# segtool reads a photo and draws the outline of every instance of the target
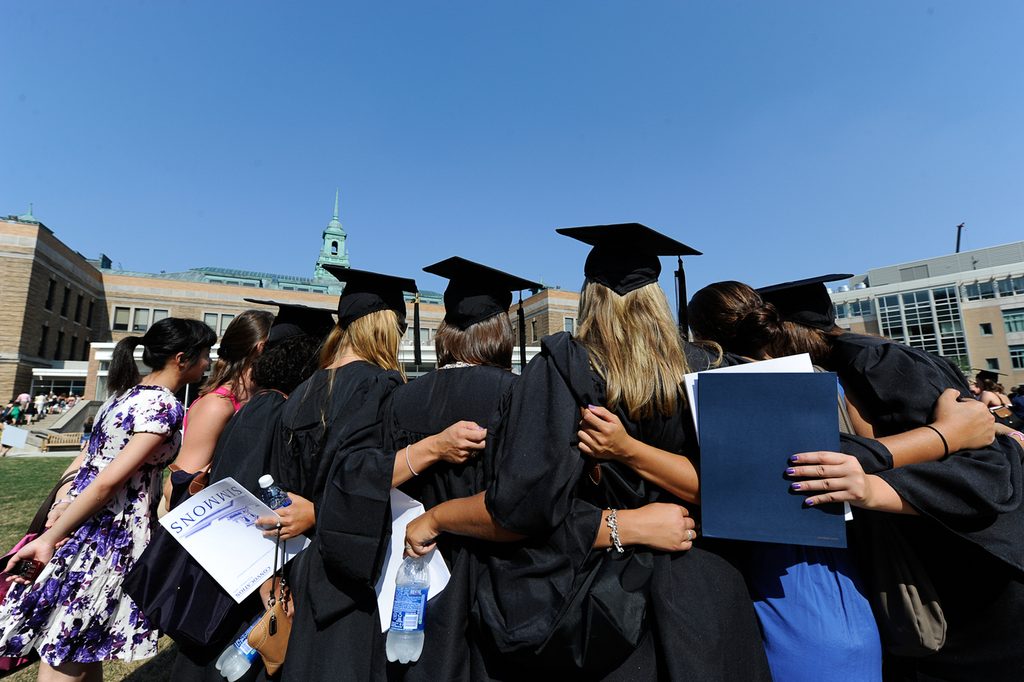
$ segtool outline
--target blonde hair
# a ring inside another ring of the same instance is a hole
[[[599,283],[587,282],[582,289],[576,338],[589,352],[592,366],[606,383],[608,407],[612,410],[622,404],[631,419],[649,418],[658,412],[666,416],[673,414],[685,399],[681,392],[683,377],[688,371],[678,329],[672,318],[665,294],[657,283],[652,283],[621,296]]]
[[[383,369],[394,370],[404,373],[398,359],[398,350],[401,337],[397,316],[394,311],[388,309],[370,313],[356,319],[345,329],[335,326],[324,344],[320,358],[321,367],[328,367],[338,361],[347,351]]]

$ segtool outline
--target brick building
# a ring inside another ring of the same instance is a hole
[[[312,278],[214,267],[198,267],[182,272],[155,274],[117,270],[106,255],[91,260],[70,248],[31,213],[0,218],[0,272],[4,304],[0,312],[0,397],[8,398],[22,392],[74,393],[92,399],[105,399],[106,377],[113,346],[125,336],[144,333],[155,321],[171,316],[204,320],[219,336],[237,313],[259,306],[244,302],[244,298],[268,299],[334,308],[343,285],[323,271],[323,264],[350,265],[345,232],[339,220],[336,196],[333,217],[322,232],[321,247]],[[543,289],[523,299],[529,358],[538,351],[540,337],[559,330],[574,330],[579,294],[555,289]],[[434,362],[433,337],[444,315],[442,296],[436,292],[420,292],[420,315],[422,366],[415,368],[412,329],[404,337],[399,355],[410,373],[431,368]],[[408,299],[408,322],[413,323],[413,302]],[[512,322],[518,324],[513,303]]]

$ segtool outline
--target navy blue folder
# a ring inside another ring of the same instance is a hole
[[[804,495],[789,491],[792,479],[785,476],[785,468],[793,466],[788,460],[792,454],[820,450],[839,451],[836,375],[832,373],[708,373],[698,376],[697,395],[701,456],[701,496],[702,534],[708,537],[828,547],[846,547],[843,504],[832,504],[810,507],[803,505]]]

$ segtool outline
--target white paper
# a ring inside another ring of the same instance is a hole
[[[391,490],[392,531],[384,568],[382,574],[375,587],[378,603],[378,609],[382,633],[387,631],[390,626],[398,570],[403,560],[406,527],[411,521],[424,513],[425,509],[421,503],[396,489]],[[446,586],[450,578],[450,572],[439,552],[436,549],[430,553],[427,566],[429,579],[428,602],[441,592]]]
[[[11,425],[7,425],[2,429],[0,439],[0,445],[7,446],[14,448],[18,448],[25,447],[29,431]]]
[[[263,530],[254,525],[257,518],[276,515],[271,509],[232,478],[226,478],[207,487],[180,504],[161,518],[160,523],[239,604],[273,573],[274,555],[276,539],[263,537]],[[308,538],[300,536],[283,542],[285,549],[285,564],[309,544]]]
[[[699,375],[709,373],[810,373],[816,371],[808,353],[794,355],[747,363],[687,374],[684,377],[684,383],[695,428],[699,441],[699,424],[697,399]],[[849,503],[844,502],[845,521],[851,521],[854,517]]]

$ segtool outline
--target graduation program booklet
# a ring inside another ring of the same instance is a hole
[[[701,438],[701,462],[700,471],[702,534],[708,537],[802,545],[846,548],[843,504],[833,504],[808,507],[803,504],[805,495],[789,491],[792,480],[784,474],[792,454],[818,450],[839,451],[837,376],[832,373],[702,373],[697,399]]]
[[[382,633],[390,628],[398,570],[404,559],[404,544],[406,527],[411,521],[424,513],[425,509],[420,502],[396,489],[391,489],[392,532],[389,546],[386,553],[386,564],[375,587],[378,603],[378,609]],[[450,578],[450,572],[441,554],[436,549],[430,552],[427,566],[429,578],[428,603],[445,588]]]
[[[233,479],[229,477],[216,482],[184,501],[160,519],[160,523],[239,604],[273,573],[276,539],[263,537],[263,530],[255,526],[256,518],[276,515],[270,508]],[[283,542],[285,550],[285,564],[310,543],[304,535]]]

